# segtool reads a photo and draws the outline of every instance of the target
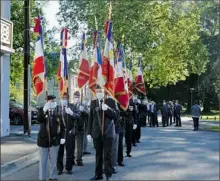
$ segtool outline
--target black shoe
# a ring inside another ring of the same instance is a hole
[[[59,170],[57,174],[58,175],[60,175],[64,172],[61,170]]]
[[[83,162],[78,162],[77,165],[80,166],[84,166]]]
[[[84,154],[83,155],[91,154],[91,153],[86,151],[82,153]]]
[[[72,175],[72,170],[67,170],[67,174]]]
[[[122,163],[118,163],[118,166],[124,167],[125,165]]]
[[[139,139],[137,142],[138,143],[140,143]]]
[[[98,176],[96,175],[89,180],[102,180],[103,178],[103,176],[102,175]]]
[[[49,178],[49,180],[59,180],[57,178],[53,179]]]
[[[117,172],[116,168],[112,168],[112,174],[116,174]]]
[[[106,177],[106,180],[112,180],[111,177]]]
[[[132,145],[136,147],[138,145],[134,144]]]
[[[193,130],[194,131],[196,131],[195,127]]]
[[[127,153],[127,157],[132,157],[132,155],[128,154]]]

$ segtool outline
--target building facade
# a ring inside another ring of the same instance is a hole
[[[10,81],[10,54],[14,52],[13,47],[13,40],[12,42],[13,34],[13,24],[10,20],[10,8],[11,4],[10,0],[6,0],[8,1],[0,1],[1,5],[1,19],[0,17],[1,25],[1,43],[0,64],[0,106],[1,104],[0,109],[1,129],[1,137],[9,135],[10,131],[9,109],[9,99],[10,93],[9,95],[10,89],[9,91]]]

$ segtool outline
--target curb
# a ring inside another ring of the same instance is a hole
[[[35,152],[30,154],[15,160],[9,161],[11,162],[6,163],[1,166],[1,180],[4,176],[5,177],[15,172],[20,170],[33,164],[35,164],[39,162],[39,152],[37,151]]]

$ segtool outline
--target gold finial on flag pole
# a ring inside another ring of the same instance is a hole
[[[111,0],[110,0],[109,9],[109,20],[111,20],[112,10],[112,5]]]

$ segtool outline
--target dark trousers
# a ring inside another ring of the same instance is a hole
[[[149,110],[148,112],[147,118],[148,120],[148,124],[150,124],[150,120],[151,114]]]
[[[64,145],[60,145],[59,148],[58,152],[57,165],[57,169],[60,171],[62,171],[64,167],[63,164],[64,151],[64,147],[66,147],[66,170],[72,170],[72,169],[74,162],[74,158],[75,142],[75,135],[74,135],[71,133],[67,135],[66,139],[66,143]]]
[[[141,137],[141,127],[142,126],[138,125],[135,131],[136,131],[136,141],[139,141]]]
[[[118,161],[117,159],[118,163],[122,163],[123,161],[123,140],[124,134],[122,131],[120,134],[119,132],[119,136],[118,149]]]
[[[194,127],[195,130],[198,130],[199,124],[199,118],[193,117]]]
[[[176,115],[176,126],[180,126],[181,128],[181,119],[180,115]]]
[[[168,120],[170,121],[170,125],[172,125],[172,114],[169,114]]]
[[[104,155],[104,166],[105,174],[107,177],[111,177],[112,173],[112,152],[111,154],[112,148],[112,144],[113,138],[108,138],[100,136],[97,138],[93,139],[95,144],[96,156],[96,164],[95,173],[97,176],[101,176],[103,172],[102,165],[103,167],[103,153]]]
[[[137,135],[136,137],[137,133],[136,130],[133,129],[132,132],[132,144],[135,145],[137,141],[136,139]]]
[[[126,153],[129,154],[131,153],[132,143],[132,138],[133,128],[133,124],[131,124],[127,123],[126,125],[126,129],[125,138],[127,149]]]
[[[174,123],[176,123],[176,114],[174,114],[173,117]]]
[[[76,162],[82,162],[83,149],[84,141],[84,134],[80,134],[76,135],[76,150],[77,148],[76,152],[77,154],[76,158]]]
[[[151,113],[150,120],[150,127],[154,126],[153,127],[156,125],[155,124],[155,114],[153,113]]]

